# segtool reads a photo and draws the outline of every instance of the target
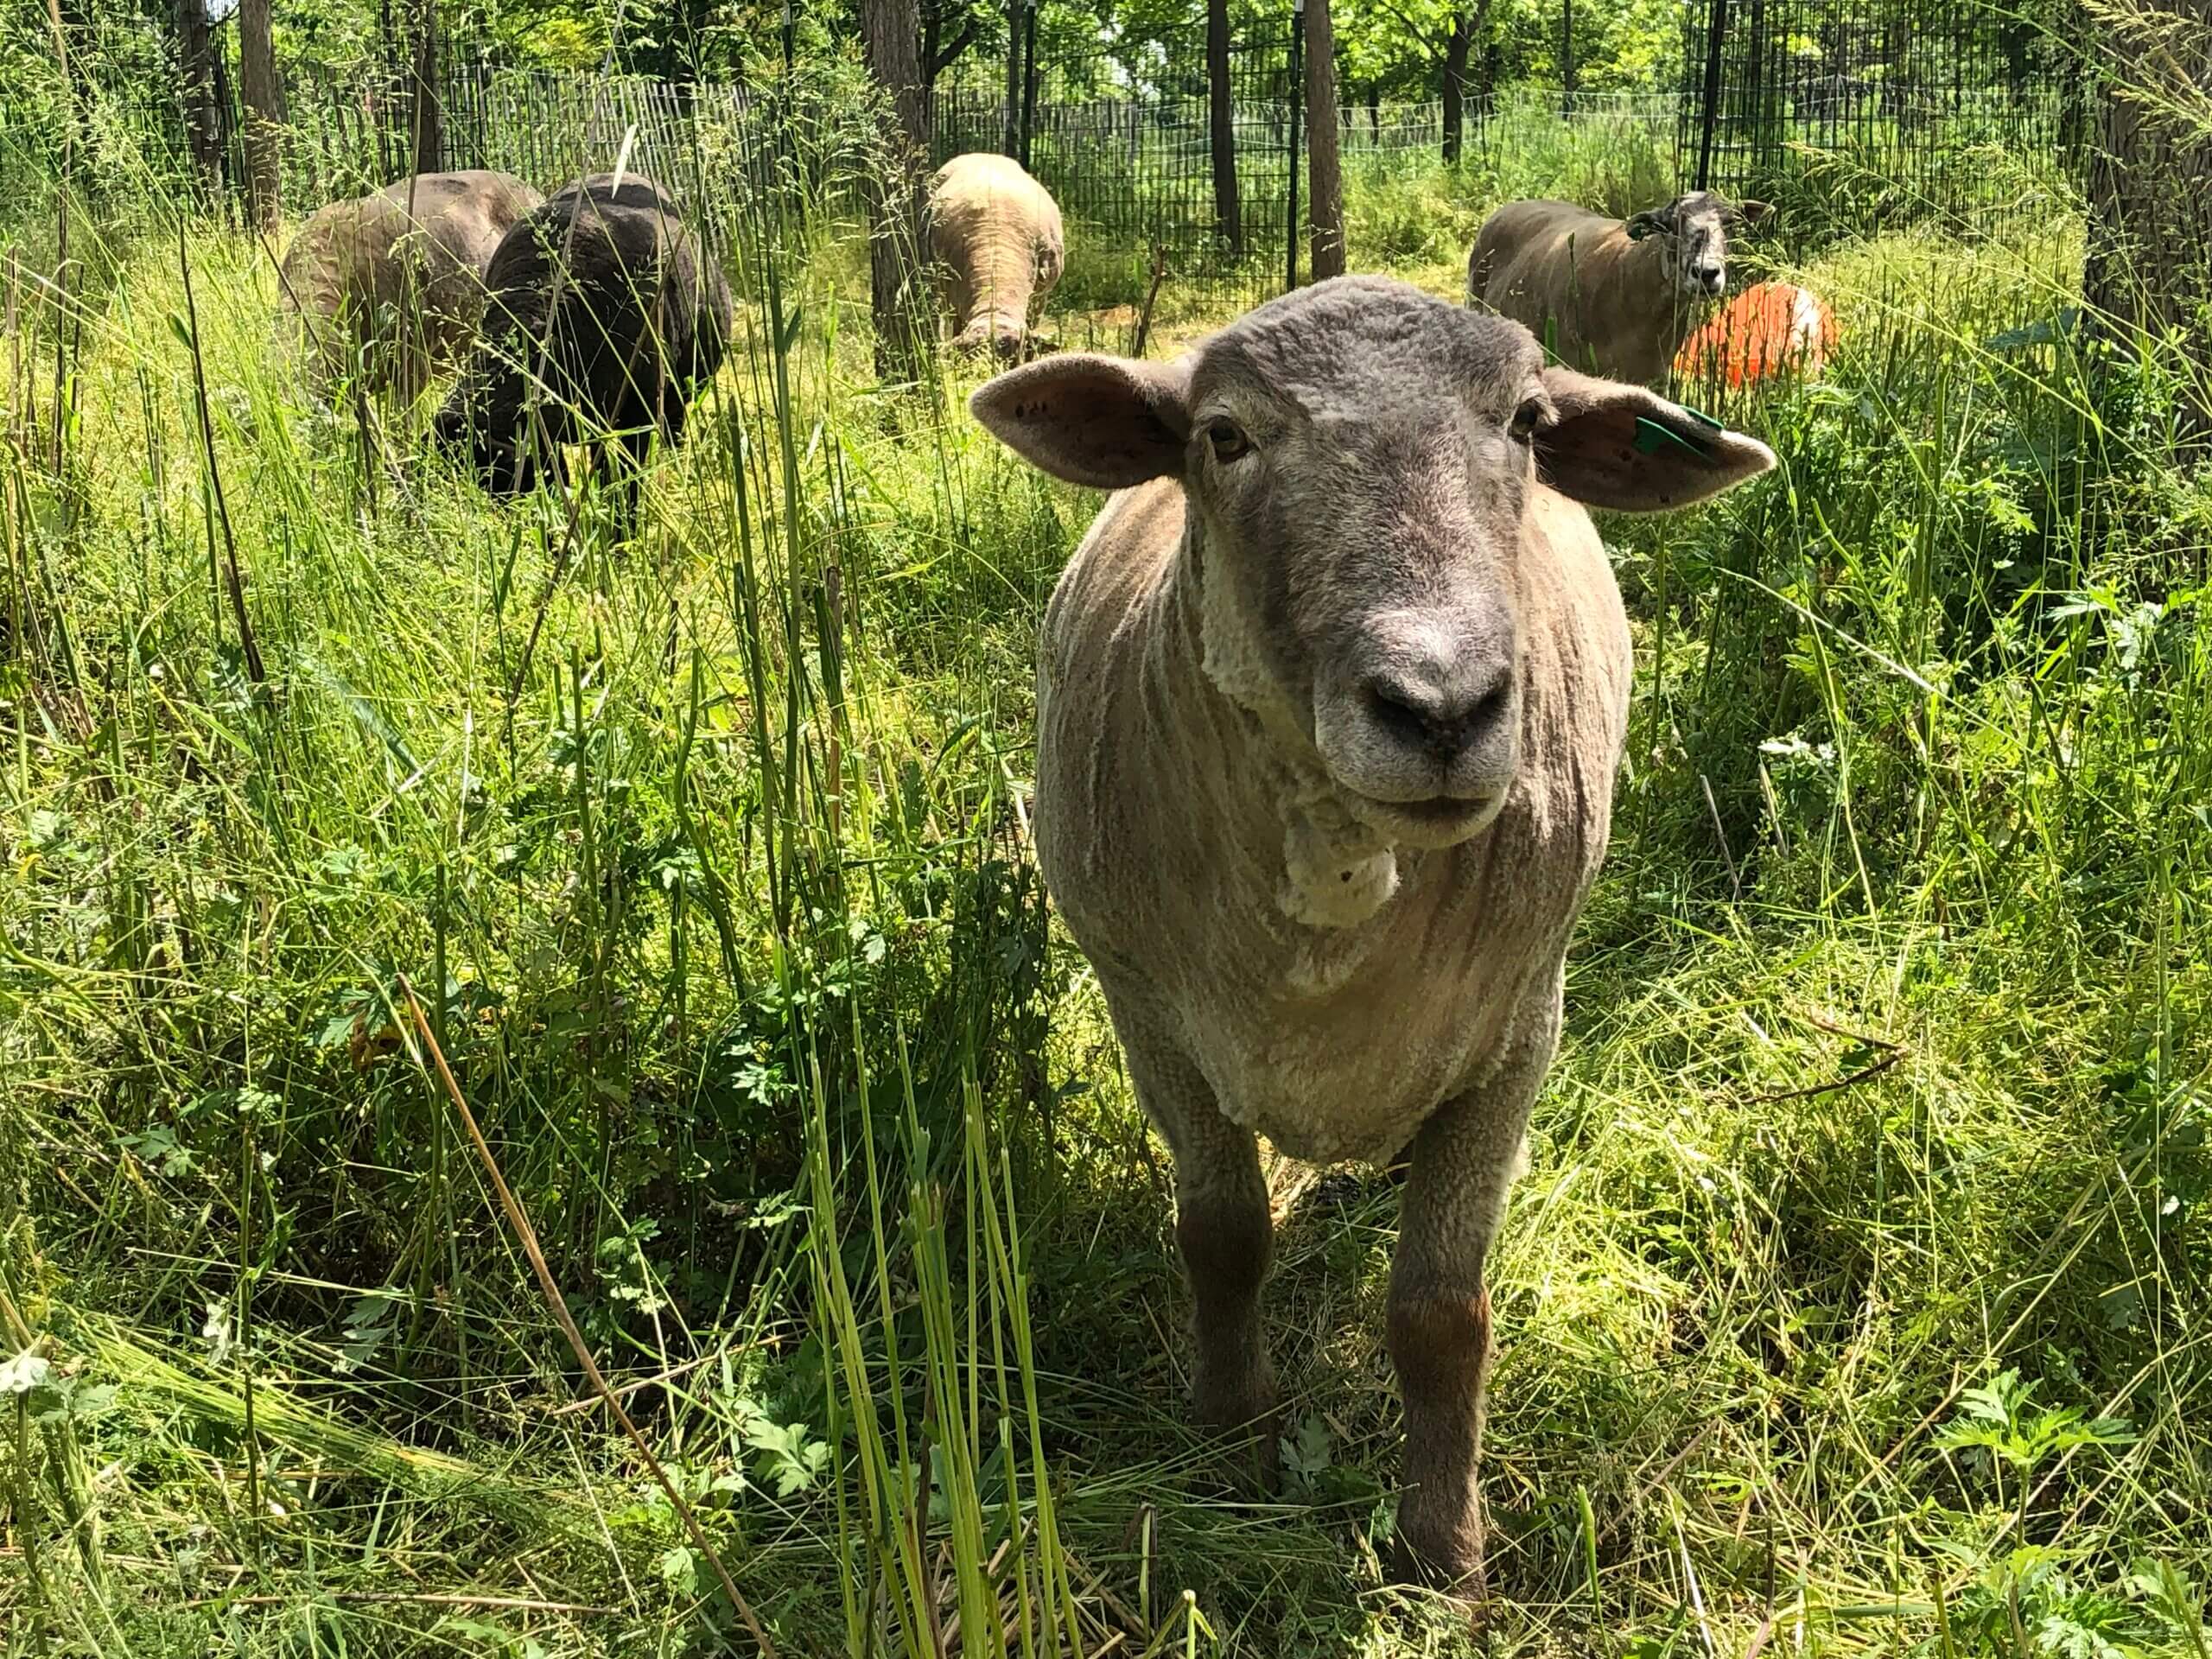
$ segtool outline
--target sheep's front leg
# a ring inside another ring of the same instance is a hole
[[[1398,1511],[1395,1565],[1400,1575],[1476,1600],[1483,1595],[1484,1531],[1478,1484],[1478,1465],[1492,1344],[1490,1301],[1483,1272],[1487,1252],[1503,1214],[1531,1105],[1552,1053],[1548,1031],[1529,1058],[1492,1085],[1449,1103],[1425,1124],[1413,1145],[1389,1297],[1389,1345],[1401,1387],[1405,1416],[1404,1490]]]
[[[1194,1302],[1195,1349],[1193,1404],[1198,1421],[1222,1430],[1251,1427],[1257,1432],[1262,1477],[1274,1470],[1275,1389],[1261,1320],[1262,1294],[1272,1257],[1273,1222],[1254,1133],[1226,1120],[1198,1070],[1179,1054],[1138,1054],[1128,1055],[1141,1103],[1169,1141],[1174,1159],[1177,1207],[1176,1238]]]

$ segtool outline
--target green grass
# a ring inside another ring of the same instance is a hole
[[[1044,905],[1025,838],[1033,632],[1052,578],[1096,503],[1020,468],[965,422],[959,379],[918,396],[878,389],[852,228],[814,219],[805,246],[740,249],[747,339],[650,486],[647,531],[618,550],[598,499],[498,506],[419,450],[416,412],[309,410],[270,353],[266,257],[213,226],[156,234],[102,247],[68,330],[27,309],[0,448],[0,1651],[26,1655],[678,1655],[750,1646],[707,1558],[582,1376],[407,1014],[411,986],[590,1349],[780,1653],[1430,1655],[1470,1650],[1451,1610],[1382,1583],[1398,1418],[1380,1332],[1395,1198],[1383,1182],[1275,1170],[1284,1234],[1268,1320],[1288,1401],[1284,1490],[1259,1500],[1189,1425],[1164,1152],[1135,1114],[1095,988]],[[2209,1492],[2205,1095],[2212,638],[2198,612],[2212,493],[2174,463],[2174,373],[2051,339],[1991,346],[2071,302],[2080,230],[2064,219],[1968,247],[1928,231],[1840,245],[1796,272],[1836,304],[1845,342],[1827,378],[1731,410],[1783,454],[1780,474],[1692,517],[1607,526],[1636,626],[1640,675],[1613,855],[1569,968],[1568,1031],[1500,1253],[1489,1479],[1498,1651],[2204,1656]],[[1429,271],[1464,249],[1458,187],[1433,175],[1351,197],[1357,264]],[[50,422],[58,337],[70,419]]]

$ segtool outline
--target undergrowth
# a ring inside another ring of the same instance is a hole
[[[625,547],[597,493],[497,506],[420,446],[421,412],[311,405],[270,350],[268,256],[217,224],[97,243],[67,302],[20,309],[0,457],[4,639],[0,1113],[0,1643],[10,1655],[659,1655],[750,1649],[749,1618],[785,1653],[1410,1655],[1469,1650],[1450,1609],[1384,1586],[1397,1421],[1379,1319],[1396,1202],[1386,1182],[1275,1169],[1284,1236],[1268,1317],[1287,1395],[1282,1491],[1255,1499],[1189,1426],[1164,1153],[1135,1114],[1094,984],[1052,922],[1027,849],[1033,643],[1044,598],[1096,499],[1043,482],[988,444],[959,412],[966,379],[894,395],[874,381],[855,227],[820,218],[734,245],[747,327]],[[2080,232],[2063,219],[1968,249],[1936,231],[1888,232],[1788,269],[1834,302],[1843,341],[1826,378],[1729,408],[1783,455],[1777,474],[1694,516],[1606,525],[1635,622],[1640,673],[1612,857],[1570,965],[1567,1033],[1496,1266],[1491,1643],[1498,1651],[2203,1656],[2208,1507],[2207,836],[2212,642],[2199,607],[2212,494],[2174,460],[2177,368],[2070,328]],[[1640,191],[1648,159],[1633,148],[1500,170],[1353,181],[1354,260],[1439,285],[1494,195]],[[566,1307],[699,1532],[592,1395],[490,1179],[493,1163],[531,1222]]]

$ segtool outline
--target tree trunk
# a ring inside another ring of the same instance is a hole
[[[176,20],[184,118],[188,147],[203,188],[213,194],[219,185],[221,170],[220,133],[215,102],[214,57],[206,0],[177,0]]]
[[[1230,30],[1228,0],[1207,0],[1207,60],[1210,115],[1210,143],[1214,200],[1218,235],[1233,258],[1243,253],[1241,206],[1235,155],[1233,90],[1231,83]]]
[[[2138,334],[2153,340],[2177,334],[2188,364],[2183,416],[2190,441],[2212,442],[2212,265],[2204,251],[2212,242],[2212,211],[2203,183],[2212,170],[2212,0],[2164,0],[2162,12],[2124,14],[2099,30],[2105,68],[2088,177],[2092,223],[2083,286],[2088,304],[2128,345]]]
[[[410,8],[410,65],[409,74],[410,145],[412,171],[418,174],[442,171],[444,168],[435,0],[416,0]]]
[[[1345,264],[1337,89],[1330,0],[1306,0],[1305,13],[1306,44],[1306,99],[1308,145],[1312,276],[1317,282],[1344,274]]]
[[[1463,155],[1466,73],[1474,37],[1467,13],[1459,10],[1454,14],[1446,48],[1442,90],[1442,160],[1447,164],[1457,163]]]
[[[281,213],[283,150],[286,115],[283,87],[273,47],[271,0],[239,0],[240,78],[246,129],[249,189],[252,222],[264,233],[275,230]]]
[[[922,160],[928,143],[918,48],[920,29],[914,0],[861,0],[861,16],[863,51],[868,67],[890,99],[892,118],[885,135],[887,153],[882,175],[874,181],[874,232],[870,243],[871,293],[880,373],[901,380],[918,378],[927,339],[920,257]]]

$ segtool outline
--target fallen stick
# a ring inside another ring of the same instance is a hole
[[[702,1528],[691,1507],[677,1491],[649,1446],[601,1374],[571,1316],[552,1276],[532,1225],[505,1180],[496,1160],[454,1077],[411,985],[403,975],[398,982],[418,1033],[487,1173],[507,1219],[531,1263],[545,1300],[587,1376],[632,1443],[700,1552],[705,1557],[764,1659],[777,1659],[777,1650]]]

